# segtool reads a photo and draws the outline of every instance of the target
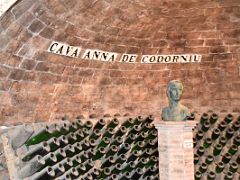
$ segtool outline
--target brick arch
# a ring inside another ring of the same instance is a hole
[[[220,111],[228,107],[229,111],[239,111],[239,89],[240,85],[239,76],[239,15],[240,3],[234,0],[217,2],[207,1],[203,3],[192,1],[157,1],[145,0],[141,1],[121,0],[110,1],[106,0],[91,1],[75,0],[22,0],[17,3],[1,17],[0,24],[0,108],[0,122],[4,124],[40,120],[53,120],[65,115],[72,117],[83,113],[86,117],[90,112],[99,114],[108,113],[155,114],[158,118],[161,114],[161,108],[167,104],[167,100],[165,96],[165,88],[168,81],[172,79],[181,79],[185,86],[184,103],[194,111],[201,113],[208,110]],[[47,52],[47,48],[52,41],[57,41],[84,48],[96,49],[119,53],[150,54],[165,54],[198,53],[203,55],[202,63],[193,64],[141,64],[111,63],[85,60],[80,58],[76,59],[57,55]]]

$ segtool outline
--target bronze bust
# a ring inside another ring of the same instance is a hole
[[[182,121],[187,120],[187,119],[190,114],[188,108],[181,104],[180,101],[183,90],[183,86],[180,80],[173,80],[169,82],[167,88],[167,94],[169,101],[169,105],[168,107],[164,107],[162,111],[162,120],[167,121]]]

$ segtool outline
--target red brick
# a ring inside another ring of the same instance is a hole
[[[16,80],[21,80],[24,74],[24,71],[19,69],[13,69],[11,72],[10,77],[9,75],[9,79]]]
[[[44,25],[41,21],[37,20],[34,20],[28,28],[29,30],[35,33],[37,33],[41,31],[44,27]]]

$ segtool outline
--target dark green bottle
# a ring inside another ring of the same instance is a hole
[[[137,168],[144,168],[148,162],[146,158],[142,157],[139,159],[138,160],[138,161],[136,165]]]
[[[122,164],[118,163],[116,164],[114,165],[116,166],[114,166],[112,171],[110,172],[113,174],[119,174],[122,170]]]
[[[230,162],[229,161],[231,160],[231,154],[227,153],[222,157],[222,162],[226,164]]]
[[[236,131],[236,132],[240,130],[240,122],[239,121],[235,121],[232,126],[233,130]]]
[[[71,158],[66,158],[61,161],[61,162],[63,165],[65,169],[65,171],[68,171],[72,166],[73,168],[73,162],[69,159]]]
[[[209,165],[212,163],[214,159],[212,155],[208,155],[205,161],[206,164]]]
[[[50,132],[49,126],[46,125],[45,128],[42,129],[26,141],[25,144],[27,146],[34,145],[39,143],[43,141],[46,141],[52,137],[53,137],[51,130]]]
[[[223,171],[225,167],[223,162],[219,162],[218,164],[217,162],[217,165],[215,169],[216,173],[218,173],[218,174],[222,172],[223,172]]]
[[[95,124],[94,129],[95,130],[97,129],[100,130],[105,126],[106,122],[104,119],[101,119]]]
[[[72,157],[75,153],[75,148],[71,145],[70,144],[66,146],[62,149],[65,151],[65,152],[67,156],[68,157]]]
[[[66,156],[67,156],[65,151],[61,148],[59,148],[59,149],[54,152],[54,153],[56,157],[58,162],[66,158]]]
[[[236,136],[233,141],[233,144],[237,145],[235,146],[240,146],[240,136]]]
[[[232,128],[228,128],[225,135],[226,139],[228,139],[228,140],[232,138],[234,134],[234,130]]]
[[[236,160],[236,162],[239,166],[240,164],[240,156],[239,154]]]
[[[51,151],[55,151],[56,149],[60,147],[60,139],[58,139],[54,137],[54,138],[49,139],[47,142],[49,144]]]
[[[55,176],[55,172],[54,169],[53,169],[49,166],[46,167],[39,172],[38,172],[29,178],[32,180],[42,180],[51,179]]]
[[[215,124],[216,123],[218,119],[218,115],[215,113],[213,113],[210,118],[209,120],[211,124]]]
[[[99,159],[103,157],[106,153],[106,148],[102,147],[98,148],[98,149],[95,156],[91,158],[93,159],[91,160],[95,160],[94,161]]]
[[[90,158],[90,157],[86,151],[82,151],[79,155],[81,159],[82,163],[86,161],[86,160]]]
[[[89,130],[93,128],[93,123],[92,122],[88,120],[88,121],[85,122],[84,127],[88,129]]]
[[[48,143],[47,142],[43,142],[37,145],[25,154],[25,155],[22,159],[22,161],[26,162],[27,161],[31,160],[33,158],[37,155],[39,155],[43,156],[49,153],[51,149]]]
[[[146,139],[147,140],[152,139],[152,140],[156,138],[158,135],[158,134],[157,130],[151,130],[149,133],[149,134]]]
[[[90,174],[91,174],[91,175],[93,179],[98,179],[96,178],[100,175],[100,171],[98,169],[94,168],[93,168]]]
[[[85,173],[86,172],[86,168],[83,164],[79,164],[79,165],[74,168],[78,171],[79,176],[78,177],[78,178],[82,177]]]
[[[139,141],[135,144],[134,143],[133,149],[132,147],[131,152],[133,152],[135,150],[139,151],[143,149],[145,144],[143,143],[145,142]]]
[[[101,131],[98,129],[94,129],[92,133],[89,135],[89,139],[93,139],[97,140],[101,135]]]
[[[135,117],[134,124],[137,125],[141,125],[139,124],[143,123],[144,119],[140,116],[139,115],[136,119]]]
[[[216,174],[212,171],[210,172],[209,172],[207,176],[207,180],[215,180],[216,176]]]
[[[203,113],[200,119],[200,122],[202,125],[209,120],[207,119],[209,118],[207,113]]]
[[[135,141],[136,137],[136,135],[132,134],[131,134],[127,136],[124,142],[130,144],[131,144]]]
[[[116,159],[116,163],[124,164],[122,163],[126,162],[127,158],[127,156],[125,154],[122,154],[116,157],[119,157]]]
[[[207,164],[206,163],[202,163],[199,169],[199,170],[201,173],[205,173],[207,170]]]
[[[152,128],[150,124],[148,123],[144,124],[141,128],[141,132],[147,132],[151,131]]]
[[[79,130],[75,132],[75,136],[76,136],[78,142],[82,141],[85,137],[85,136],[82,130]]]
[[[131,146],[129,144],[125,143],[123,144],[122,144],[118,152],[118,155],[127,153],[131,148]]]
[[[154,120],[154,119],[152,115],[149,115],[149,116],[145,118],[142,124],[143,125],[147,123],[151,124]]]
[[[132,161],[128,163],[127,164],[125,167],[124,166],[122,172],[125,173],[125,172],[129,172],[130,174],[131,170],[132,172],[134,168],[135,170],[135,163]]]
[[[58,138],[60,141],[60,147],[66,147],[64,146],[68,145],[68,138],[67,140],[66,136],[63,135]]]
[[[238,164],[234,162],[233,161],[230,165],[229,170],[230,172],[235,173],[237,172],[238,168]]]
[[[130,180],[131,178],[131,173],[129,172],[124,172],[119,180]]]
[[[114,136],[115,138],[120,136],[120,137],[124,135],[127,131],[127,128],[125,126],[121,126],[117,131]]]
[[[116,161],[116,159],[112,156],[108,156],[106,160],[102,163],[101,167],[102,169],[108,167],[112,166]]]
[[[107,126],[107,129],[112,128],[113,129],[117,126],[119,125],[119,120],[116,118],[115,117],[112,121],[111,120]]]
[[[207,121],[205,122],[204,123],[201,128],[201,129],[203,132],[207,132],[208,131],[210,127],[210,123]]]
[[[136,125],[134,125],[130,130],[128,134],[128,135],[133,134],[135,135],[139,133],[141,129],[140,126]]]
[[[65,169],[61,162],[59,163],[58,163],[53,166],[52,165],[52,169],[56,172],[55,173],[54,179],[60,176],[65,173]]]
[[[215,140],[219,138],[221,131],[217,128],[215,129],[214,129],[211,136],[212,140]]]
[[[199,141],[203,138],[204,134],[203,131],[199,130],[196,135],[196,140]]]
[[[203,147],[206,149],[210,147],[212,143],[212,140],[209,138],[208,138],[204,140]]]
[[[129,118],[123,122],[122,126],[127,127],[125,128],[129,128],[133,126],[134,124],[134,120],[131,118]]]
[[[139,168],[138,168],[133,172],[133,176],[132,174],[131,179],[135,180],[136,178],[136,180],[140,178],[143,174],[144,173],[143,169]]]
[[[157,164],[158,160],[159,159],[154,156],[151,156],[145,166],[147,168],[153,167],[153,166]]]
[[[44,162],[45,160],[45,165],[47,166],[51,166],[55,164],[56,164],[57,160],[57,158],[55,154],[54,153],[50,153],[46,155],[43,157]]]
[[[89,171],[92,167],[93,169],[94,164],[92,160],[93,159],[88,159],[88,160],[83,163],[83,164],[86,168],[86,171]]]
[[[75,133],[68,133],[70,134],[66,135],[67,140],[68,138],[68,143],[70,144],[74,144],[77,140],[77,135],[76,137]]]
[[[73,167],[75,167],[82,163],[80,155],[76,155],[70,158],[70,159],[72,162],[73,163]]]
[[[195,180],[201,180],[202,174],[200,171],[196,171],[195,176],[194,174]]]
[[[194,154],[194,163],[195,165],[198,164],[199,160],[199,156],[196,154]]]
[[[108,137],[104,137],[102,140],[102,142],[101,140],[98,146],[98,148],[103,147],[105,147],[109,145],[110,143],[110,139]]]
[[[90,140],[84,139],[81,143],[82,148],[85,152],[88,148],[89,149],[90,146],[89,141]]]
[[[103,137],[112,138],[115,132],[115,130],[114,129],[110,127],[111,128],[106,129],[105,134],[104,132]]]
[[[223,147],[221,144],[217,144],[214,148],[213,153],[214,156],[218,156],[221,152]]]
[[[106,168],[102,169],[98,178],[99,179],[104,178],[102,179],[106,179],[110,176],[111,172],[109,168]]]
[[[231,123],[233,119],[233,115],[232,114],[228,114],[225,118],[224,120],[227,124]]]
[[[232,172],[228,172],[224,177],[224,180],[233,180],[234,176]]]
[[[237,146],[233,144],[230,148],[228,152],[229,154],[233,156],[234,155],[238,152],[238,146]]]
[[[143,131],[141,132],[140,133],[138,137],[137,135],[136,141],[145,141],[143,140],[147,139],[148,133]]]
[[[119,136],[115,138],[111,145],[115,145],[118,146],[123,143],[123,138]]]
[[[219,131],[224,131],[227,126],[227,123],[224,121],[222,121],[218,126],[218,128],[221,130]]]
[[[109,156],[112,156],[118,152],[118,147],[115,145],[111,145],[109,149],[106,154],[107,158]]]
[[[140,151],[137,150],[133,150],[131,154],[129,156],[127,160],[127,162],[135,161],[140,155]]]
[[[227,142],[227,139],[223,137],[222,136],[219,140],[219,144],[222,144],[220,145],[225,146]]]

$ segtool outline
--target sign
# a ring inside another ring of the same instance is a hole
[[[168,55],[142,55],[140,56],[136,54],[121,54],[117,53],[98,50],[94,50],[90,49],[83,50],[79,47],[75,46],[71,46],[67,44],[64,44],[59,42],[53,41],[50,45],[47,51],[56,54],[70,57],[75,58],[79,58],[89,60],[91,60],[109,62],[133,63],[141,63],[145,64],[154,63],[194,63],[201,62],[201,60],[202,56],[198,54],[190,54]]]

